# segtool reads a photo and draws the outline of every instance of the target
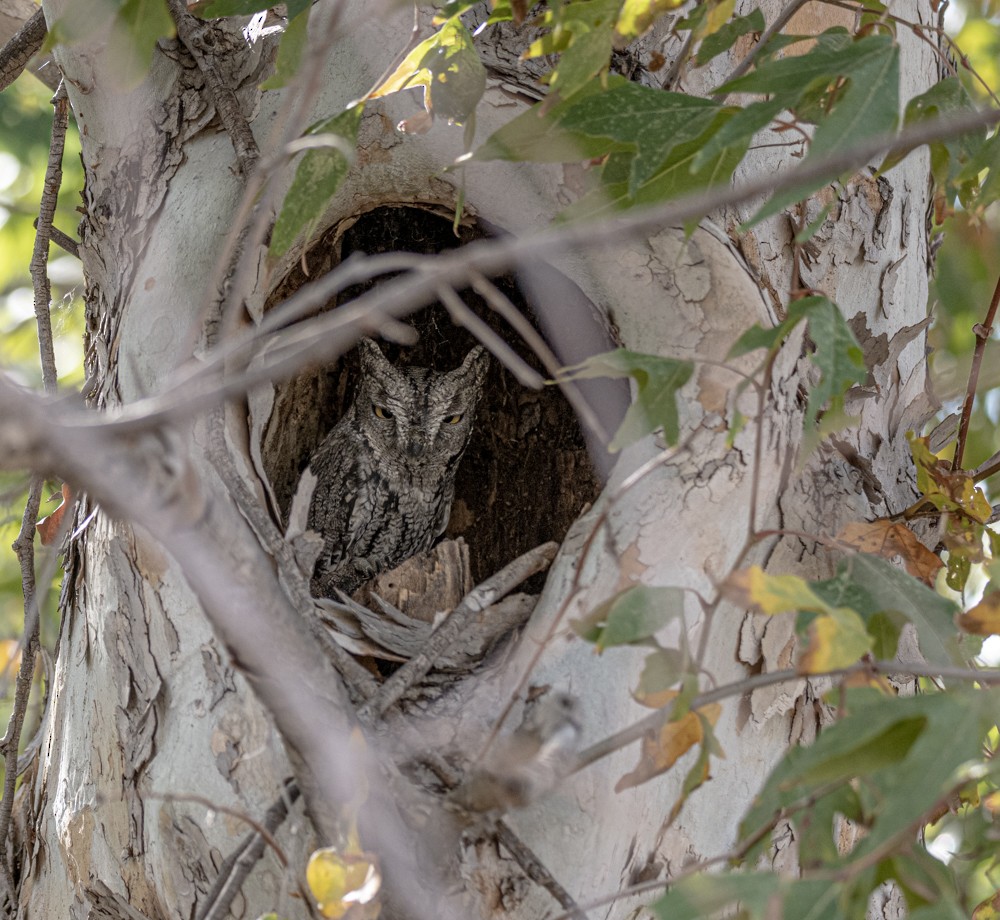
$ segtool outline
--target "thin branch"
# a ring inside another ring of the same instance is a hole
[[[5,856],[0,862],[4,881],[12,901],[16,901],[12,870],[6,855],[9,851],[5,844],[9,835],[17,773],[18,751],[21,733],[29,700],[39,639],[39,623],[34,566],[34,537],[44,479],[37,475],[32,477],[19,533],[12,547],[19,562],[25,611],[23,637],[21,641],[21,660],[16,680],[12,712],[5,735],[0,744],[4,757],[4,783],[3,796],[0,802],[0,838]]]
[[[827,677],[840,678],[855,674],[936,678],[975,682],[989,686],[1000,685],[1000,669],[978,669],[929,665],[925,662],[878,661],[861,661],[846,667],[822,672],[808,673],[790,669],[755,675],[700,693],[688,702],[691,710],[734,696],[742,696],[753,690],[786,682]],[[576,770],[582,769],[657,730],[669,721],[674,706],[673,701],[664,707],[582,751],[577,761]]]
[[[1000,301],[1000,276],[997,282],[984,322],[973,327],[976,338],[976,342],[965,399],[962,410],[955,453],[951,469],[961,469],[967,440],[970,421],[977,388],[979,375],[986,346],[993,331],[993,326]]]
[[[548,568],[558,549],[558,543],[547,543],[533,549],[514,560],[467,595],[428,639],[423,648],[405,664],[401,666],[359,710],[358,715],[363,721],[372,719],[384,713],[418,681],[426,675],[440,656],[451,647],[468,628],[470,622],[481,612],[529,577]]]
[[[77,241],[53,225],[50,227],[49,234],[50,241],[58,246],[75,258],[80,259],[79,245]],[[38,224],[37,217],[32,224],[37,230]]]
[[[473,289],[486,301],[488,306],[506,321],[538,358],[547,372],[554,379],[581,421],[591,429],[604,446],[611,438],[576,384],[561,377],[562,364],[542,336],[521,312],[500,289],[479,272],[471,271],[470,276]]]
[[[196,794],[150,793],[149,798],[169,803],[181,803],[201,805],[210,811],[229,815],[249,825],[252,829],[222,863],[215,882],[206,897],[197,920],[222,920],[226,915],[229,907],[252,868],[260,859],[266,847],[270,847],[283,869],[289,869],[289,860],[274,835],[286,818],[290,807],[300,797],[300,790],[294,779],[286,779],[282,793],[268,809],[261,821],[256,820],[244,811],[222,805],[215,801]],[[307,906],[312,907],[312,898],[302,887],[298,880],[298,873],[294,873],[299,892]]]
[[[779,14],[772,24],[765,30],[760,39],[756,44],[723,82],[726,83],[736,79],[746,73],[759,53],[768,43],[790,20],[798,10],[806,4],[809,0],[792,0]]]
[[[178,37],[192,56],[205,79],[205,84],[221,121],[231,139],[243,176],[248,177],[253,173],[260,154],[255,138],[243,113],[235,93],[227,83],[215,60],[215,53],[203,36],[216,28],[188,12],[185,0],[167,0],[167,5],[176,26]]]
[[[54,110],[50,146],[30,267],[34,294],[34,305],[39,343],[41,367],[45,392],[51,395],[57,391],[57,379],[50,314],[51,287],[47,274],[49,244],[62,176],[62,160],[68,123],[68,97],[63,83],[52,99]]]
[[[455,323],[468,329],[505,366],[522,385],[537,390],[543,388],[545,381],[539,373],[532,368],[496,333],[465,304],[452,287],[443,285],[438,292],[439,299]]]
[[[0,50],[0,91],[4,90],[20,76],[29,61],[42,48],[47,32],[47,28],[43,10],[39,8],[21,27]]]
[[[624,480],[605,501],[579,553],[570,585],[560,606],[517,682],[511,691],[509,701],[496,719],[493,727],[476,758],[477,762],[482,761],[498,737],[501,729],[523,689],[561,625],[564,618],[582,590],[582,576],[597,538],[603,529],[615,504],[632,488],[653,471],[673,460],[679,453],[690,445],[693,432],[683,442],[662,452],[644,463]]]
[[[39,644],[40,617],[35,574],[34,538],[44,480],[36,474],[31,480],[20,530],[13,547],[19,562],[25,613],[20,666],[16,680],[13,709],[4,738],[0,743],[5,761],[4,789],[0,807],[0,842],[5,842],[9,835],[16,781],[19,745],[30,694]],[[60,86],[53,100],[54,110],[50,147],[30,268],[34,292],[34,305],[44,388],[49,395],[56,393],[57,380],[50,312],[50,285],[47,273],[49,236],[56,206],[62,173],[61,165],[68,120],[68,102],[64,86]],[[3,877],[13,900],[12,866],[3,858]]]
[[[430,267],[390,281],[330,313],[311,319],[306,328],[291,327],[269,337],[267,360],[246,366],[261,345],[255,332],[233,337],[213,352],[197,371],[159,395],[135,402],[120,413],[118,424],[145,428],[206,410],[222,396],[241,394],[256,384],[291,377],[307,364],[328,362],[347,351],[361,335],[373,333],[385,319],[404,317],[432,301],[443,283],[461,290],[475,273],[488,276],[502,273],[522,259],[543,259],[579,248],[607,247],[609,240],[638,238],[660,227],[696,219],[720,207],[740,203],[859,168],[880,153],[907,152],[924,143],[954,137],[1000,122],[1000,109],[924,121],[908,127],[897,134],[885,134],[831,155],[809,160],[778,177],[768,176],[735,187],[716,187],[708,191],[639,211],[624,217],[550,228],[520,237],[501,237],[482,241],[424,260]],[[277,310],[299,313],[322,305],[341,284],[345,265],[302,287]],[[246,370],[222,380],[222,371],[231,359]]]
[[[567,891],[553,876],[537,856],[503,820],[498,820],[494,826],[498,842],[507,850],[529,878],[549,892],[565,911],[565,916],[579,920],[585,920],[586,914]]]

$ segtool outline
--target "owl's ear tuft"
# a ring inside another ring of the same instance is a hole
[[[484,346],[476,346],[468,354],[460,367],[453,373],[463,384],[478,387],[483,384],[491,362],[491,356]]]
[[[358,346],[360,355],[362,373],[369,374],[385,373],[386,368],[392,368],[377,343],[370,338],[366,337],[361,339]]]

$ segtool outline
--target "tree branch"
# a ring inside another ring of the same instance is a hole
[[[43,11],[40,7],[0,50],[0,91],[4,90],[20,76],[29,61],[41,48],[47,33],[47,27]]]
[[[956,447],[952,469],[957,470],[961,469],[967,440],[970,421],[977,388],[979,375],[986,346],[993,331],[993,326],[1000,301],[1000,276],[998,278],[992,298],[983,323],[975,326],[976,343],[964,402],[961,415]]]
[[[477,615],[530,576],[548,568],[558,549],[558,543],[546,543],[518,557],[467,595],[430,637],[419,653],[398,669],[360,709],[358,715],[365,722],[381,715],[429,672],[438,658],[456,642]]]
[[[255,139],[234,92],[228,85],[216,63],[210,43],[203,37],[215,28],[212,24],[199,19],[188,12],[185,0],[167,0],[167,5],[177,28],[178,37],[192,56],[205,78],[205,83],[220,119],[231,139],[243,176],[248,177],[254,172],[260,153]]]
[[[860,661],[847,667],[814,673],[803,673],[796,668],[756,675],[700,693],[689,701],[689,709],[694,710],[733,696],[741,696],[758,688],[806,678],[840,678],[854,674],[940,678],[976,682],[988,685],[1000,685],[1000,669],[994,670],[936,666],[921,662],[880,661]],[[576,770],[582,769],[657,730],[669,721],[675,704],[672,700],[668,705],[582,751],[578,758]]]
[[[406,275],[388,281],[336,310],[264,336],[254,331],[230,339],[213,351],[204,363],[188,369],[160,395],[137,401],[122,411],[115,424],[141,429],[204,411],[223,397],[241,394],[257,384],[290,378],[309,364],[328,363],[348,351],[362,335],[375,333],[383,322],[406,316],[433,301],[443,283],[461,290],[477,275],[491,276],[505,272],[520,261],[536,261],[581,248],[607,247],[609,239],[639,238],[661,227],[682,224],[724,206],[745,202],[859,168],[881,153],[904,153],[928,142],[954,137],[1000,122],[1000,109],[922,121],[896,134],[883,134],[846,150],[809,160],[779,177],[767,176],[735,187],[720,187],[611,219],[560,226],[517,237],[504,237],[480,241],[421,261],[421,267]],[[345,286],[345,274],[358,275],[357,264],[348,262],[299,290],[273,311],[272,328],[317,308]],[[399,259],[372,257],[365,263],[374,275]],[[250,367],[249,363],[266,342],[267,358]],[[234,366],[245,368],[240,374],[226,376],[223,369]]]

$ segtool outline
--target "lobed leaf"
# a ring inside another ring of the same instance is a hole
[[[579,364],[562,370],[564,378],[570,380],[600,377],[631,377],[636,383],[638,393],[608,449],[615,452],[662,427],[667,443],[675,444],[679,436],[679,422],[676,398],[678,390],[688,381],[694,369],[691,362],[635,352],[625,349],[618,350],[594,356]]]

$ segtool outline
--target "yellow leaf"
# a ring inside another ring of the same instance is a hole
[[[968,611],[957,616],[957,626],[964,632],[981,636],[1000,634],[1000,591],[994,590],[985,595],[982,600]]]
[[[735,10],[735,0],[721,0],[723,1],[710,6],[705,19],[704,33],[702,36],[713,34],[730,20]]]
[[[699,714],[714,726],[721,712],[721,705],[712,703],[694,712],[688,712],[679,720],[667,723],[656,732],[650,732],[643,738],[639,763],[636,769],[622,777],[615,786],[616,792],[637,786],[667,771],[686,752],[703,741],[704,733]]]
[[[990,897],[979,904],[974,910],[972,914],[972,920],[997,920],[1000,916],[1000,892],[996,892]]]
[[[758,565],[732,573],[723,585],[723,591],[728,599],[743,606],[754,606],[764,613],[770,615],[799,610],[811,610],[825,613],[831,609],[828,604],[816,595],[805,580],[797,576],[789,575],[767,575]]]
[[[838,608],[814,619],[808,628],[806,646],[798,664],[798,670],[802,673],[819,673],[851,665],[871,649],[871,638],[868,634],[863,620],[854,610]]]
[[[381,877],[374,855],[365,853],[342,854],[332,847],[315,851],[310,858],[306,871],[306,879],[322,916],[334,920],[344,917],[350,909],[361,907],[365,909],[364,916],[369,917],[377,916],[378,910],[377,896],[381,885]]]

